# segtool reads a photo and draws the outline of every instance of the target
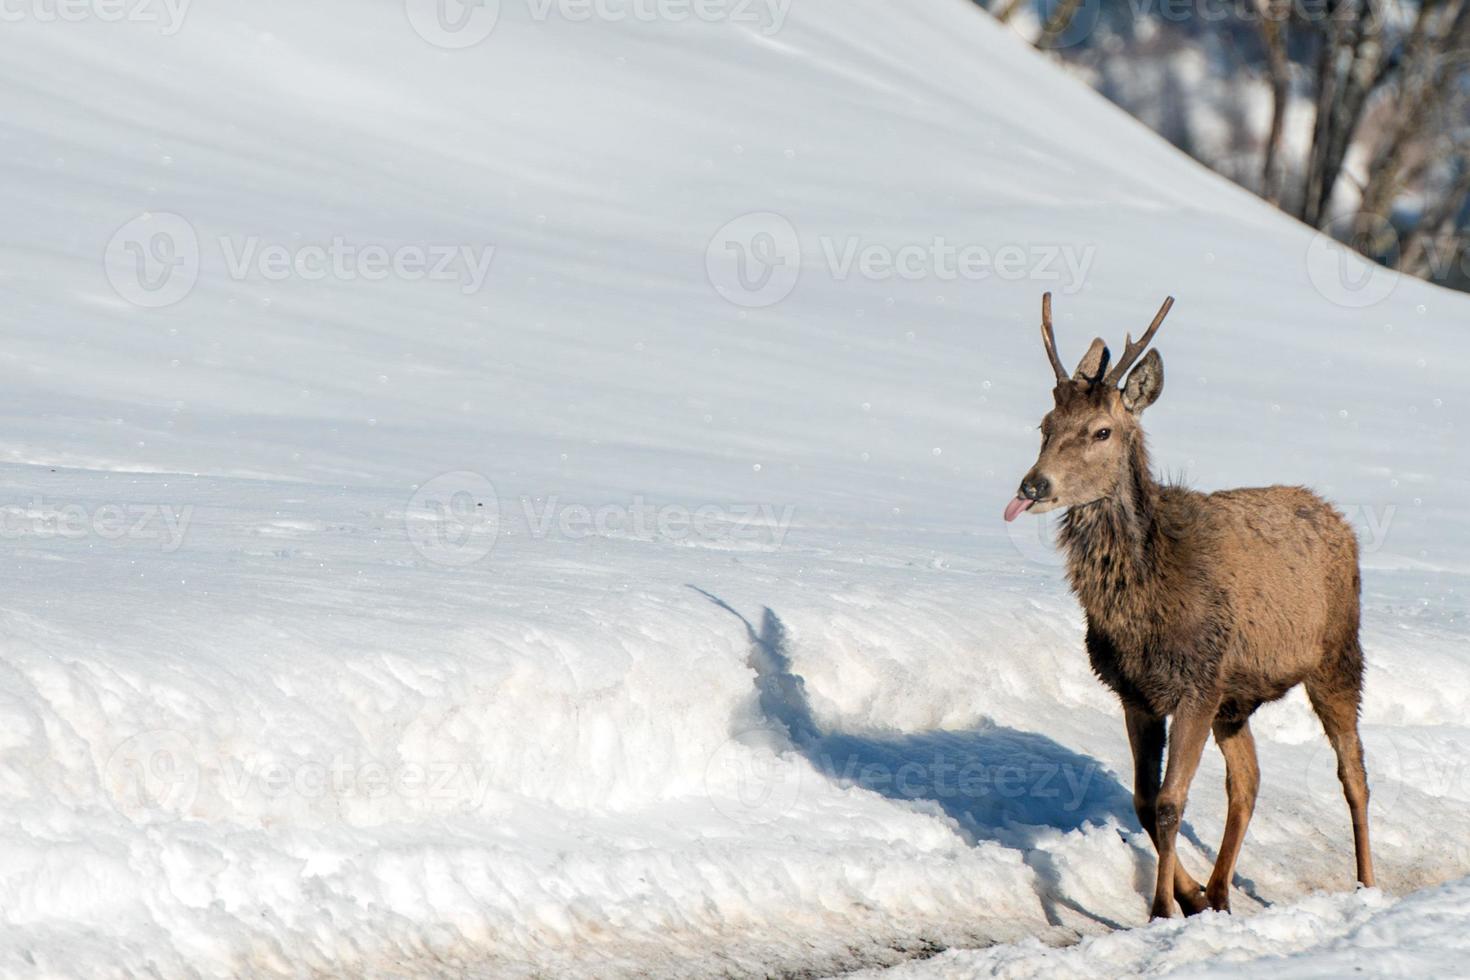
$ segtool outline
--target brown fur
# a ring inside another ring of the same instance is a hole
[[[1359,573],[1356,537],[1339,512],[1306,488],[1281,486],[1202,493],[1158,483],[1152,475],[1139,416],[1162,391],[1162,360],[1152,351],[1120,389],[1097,381],[1097,341],[1072,380],[1058,380],[1054,410],[1044,419],[1042,455],[1022,486],[1038,498],[1033,513],[1065,506],[1061,534],[1070,582],[1087,615],[1087,648],[1094,671],[1123,701],[1135,757],[1135,807],[1161,855],[1153,915],[1172,914],[1171,892],[1189,912],[1228,908],[1228,887],[1260,779],[1247,720],[1257,708],[1303,683],[1339,758],[1339,772],[1353,817],[1359,881],[1373,884],[1367,836],[1367,789],[1357,728],[1363,666],[1359,637]],[[1218,862],[1204,892],[1174,858],[1174,838],[1204,741],[1212,730],[1226,759],[1229,815]],[[1159,778],[1165,718],[1172,718],[1168,741],[1169,767]]]

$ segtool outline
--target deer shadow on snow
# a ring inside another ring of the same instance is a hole
[[[823,729],[814,716],[802,676],[793,673],[784,624],[770,607],[763,610],[759,628],[724,600],[694,585],[688,587],[742,622],[750,643],[749,666],[754,670],[757,711],[764,724],[826,777],[843,786],[858,786],[893,800],[935,807],[954,821],[963,839],[972,845],[989,840],[1017,850],[1037,877],[1039,901],[1050,926],[1065,926],[1058,911],[1064,908],[1113,930],[1126,927],[1079,904],[1063,892],[1060,870],[1040,844],[1047,837],[1113,821],[1127,831],[1141,833],[1132,802],[1132,793],[1098,760],[1076,752],[1041,734],[988,723],[971,730],[888,735],[847,733]],[[1150,895],[1154,872],[1153,851],[1134,846],[1135,890]],[[1180,832],[1212,858],[1214,853],[1186,826]],[[1237,883],[1251,893],[1255,889],[1237,877]]]

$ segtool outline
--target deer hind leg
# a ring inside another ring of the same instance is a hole
[[[1374,881],[1369,834],[1368,806],[1369,794],[1358,726],[1358,717],[1361,694],[1362,656],[1355,639],[1346,653],[1326,662],[1305,684],[1308,695],[1337,757],[1339,777],[1350,812],[1353,829],[1357,874],[1357,880],[1366,887],[1373,887]]]
[[[1157,805],[1161,782],[1163,756],[1166,740],[1165,721],[1125,704],[1125,719],[1134,762],[1135,783],[1134,806],[1140,824],[1148,834],[1158,852],[1159,847]],[[1202,887],[1175,858],[1173,880],[1174,895],[1186,914],[1193,915],[1210,907]]]
[[[1235,866],[1256,800],[1260,778],[1253,736],[1246,719],[1235,717],[1216,717],[1213,727],[1216,742],[1225,758],[1228,807],[1226,826],[1216,863],[1206,889],[1206,895],[1212,908],[1219,911],[1230,911],[1229,892]]]

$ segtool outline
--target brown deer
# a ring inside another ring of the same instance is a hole
[[[1233,870],[1257,795],[1260,775],[1248,719],[1261,704],[1280,698],[1301,682],[1337,755],[1338,773],[1352,816],[1358,882],[1373,886],[1367,815],[1368,790],[1357,726],[1364,666],[1358,631],[1360,579],[1355,535],[1336,509],[1305,488],[1280,486],[1202,493],[1155,481],[1139,418],[1163,391],[1162,359],[1155,349],[1137,363],[1174,304],[1169,297],[1139,342],[1128,336],[1124,355],[1109,371],[1110,351],[1097,338],[1070,378],[1057,353],[1049,293],[1043,299],[1042,338],[1056,378],[1053,409],[1043,418],[1041,454],[1005,511],[1005,520],[1066,507],[1059,533],[1071,586],[1087,616],[1086,644],[1093,670],[1121,698],[1135,769],[1134,809],[1159,854],[1152,917],[1170,917],[1175,898],[1189,915],[1211,908],[1227,911]],[[1181,866],[1174,847],[1187,795],[1211,731],[1225,759],[1228,812],[1222,844],[1209,883],[1203,887]],[[1167,769],[1161,774],[1168,718]]]

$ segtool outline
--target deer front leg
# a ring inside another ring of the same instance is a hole
[[[1182,705],[1175,711],[1168,735],[1168,761],[1156,807],[1156,845],[1158,853],[1158,874],[1151,918],[1169,918],[1173,911],[1173,886],[1177,867],[1176,838],[1186,803],[1190,785],[1197,770],[1219,702],[1213,700],[1210,704],[1188,703]]]
[[[1140,824],[1149,836],[1157,851],[1159,847],[1156,810],[1161,783],[1161,774],[1166,737],[1165,720],[1125,704],[1125,721],[1134,763],[1134,807]],[[1200,884],[1175,860],[1174,867],[1174,894],[1185,913],[1193,915],[1210,907]]]

